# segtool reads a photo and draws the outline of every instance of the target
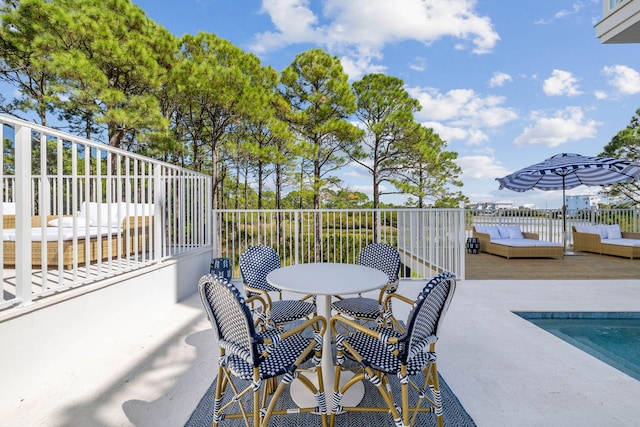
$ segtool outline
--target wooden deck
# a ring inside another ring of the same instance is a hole
[[[473,280],[565,280],[603,280],[640,279],[640,260],[603,255],[591,254],[583,254],[566,256],[562,259],[549,259],[535,258],[509,259],[484,253],[478,254],[465,254],[466,280]]]

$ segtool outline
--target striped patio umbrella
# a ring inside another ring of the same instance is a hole
[[[566,249],[566,213],[565,190],[582,185],[593,186],[601,186],[624,182],[630,182],[640,178],[640,164],[631,161],[613,158],[584,156],[570,153],[562,153],[551,157],[540,163],[522,169],[502,178],[496,178],[500,185],[500,189],[506,188],[518,192],[523,192],[534,188],[547,191],[562,189],[563,211],[563,243]]]

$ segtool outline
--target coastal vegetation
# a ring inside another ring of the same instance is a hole
[[[0,95],[0,111],[136,153],[212,174],[213,208],[266,208],[385,207],[380,196],[396,193],[411,196],[406,206],[456,207],[465,202],[456,153],[447,150],[447,145],[436,132],[417,123],[413,115],[420,107],[408,94],[401,79],[380,74],[365,75],[361,80],[350,82],[339,60],[322,49],[314,49],[298,54],[289,66],[280,72],[262,64],[258,57],[207,31],[177,37],[147,17],[143,10],[127,0],[5,0],[0,7],[0,80],[9,88]],[[337,177],[336,172],[348,164],[358,164],[369,173],[373,190],[372,200]]]

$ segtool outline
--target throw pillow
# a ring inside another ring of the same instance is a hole
[[[590,225],[575,225],[575,228],[576,232],[585,233],[590,233]]]
[[[594,225],[589,225],[591,226],[587,226],[587,230],[585,232],[592,234],[600,234],[600,231],[598,226]]]
[[[500,233],[500,238],[504,239],[508,239],[510,238],[509,231],[510,226],[499,225],[498,227],[499,235]]]
[[[502,238],[500,234],[499,230],[497,226],[486,226],[486,234],[487,232],[490,236],[490,238],[491,240],[496,239],[500,239]]]
[[[607,226],[601,224],[596,226],[598,231],[598,234],[600,234],[602,240],[607,239],[608,237]]]
[[[512,239],[521,239],[525,238],[519,226],[512,226],[508,228],[509,238]]]
[[[608,237],[606,238],[611,239],[618,239],[622,238],[620,228],[618,224],[613,224],[615,225],[610,225],[604,226],[606,229]]]

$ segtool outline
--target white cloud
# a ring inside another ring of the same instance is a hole
[[[350,185],[348,188],[352,191],[364,193],[365,194],[371,198],[373,195],[373,186],[371,185]],[[379,191],[384,191],[386,187],[385,188],[383,185],[379,186]]]
[[[554,69],[552,73],[552,76],[545,80],[543,84],[543,89],[546,95],[551,96],[560,96],[564,95],[571,96],[576,96],[582,93],[578,89],[577,80],[570,72],[562,70]]]
[[[381,53],[385,45],[410,40],[429,45],[445,37],[454,39],[458,48],[471,49],[474,54],[482,54],[491,52],[500,38],[488,17],[479,15],[475,10],[476,0],[399,0],[395,1],[381,0],[324,0],[321,17],[311,9],[309,0],[263,0],[261,11],[271,17],[275,30],[256,34],[252,49],[259,54],[272,51],[291,44],[312,43],[324,46],[331,52],[351,61],[350,67],[362,74],[369,72],[374,60],[381,58]]]
[[[464,179],[467,180],[471,179],[475,180],[499,177],[509,174],[509,171],[497,161],[494,157],[481,155],[476,155],[474,156],[467,156],[461,157],[456,160],[457,165],[462,169],[462,174]]]
[[[608,98],[608,94],[604,91],[595,91],[594,94],[595,98],[599,100],[603,100]]]
[[[363,178],[366,176],[362,174],[355,170],[348,170],[344,172],[342,172],[342,174],[344,177],[355,178]],[[360,166],[354,163],[350,165],[354,167],[356,166],[354,165]]]
[[[545,115],[541,112],[533,112],[531,115],[532,124],[524,129],[523,133],[516,138],[514,142],[515,146],[538,145],[545,145],[549,147],[555,147],[570,141],[575,141],[586,138],[592,138],[596,136],[596,127],[602,123],[586,119],[582,110],[580,107],[568,107],[563,110],[558,111],[551,117]]]
[[[499,87],[503,86],[505,82],[509,82],[513,80],[511,76],[511,75],[508,74],[503,72],[495,72],[489,82],[489,86],[492,87]]]
[[[640,73],[637,71],[627,66],[621,65],[616,65],[614,66],[606,66],[603,68],[603,72],[606,76],[610,76],[609,84],[617,89],[621,94],[630,95],[640,93]]]
[[[464,141],[468,145],[477,145],[490,140],[487,134],[481,130],[477,129],[468,129],[460,127],[447,126],[442,123],[436,122],[423,122],[422,125],[428,128],[433,128],[435,132],[439,134],[441,138],[448,143],[457,140]]]
[[[383,73],[386,71],[387,67],[383,65],[372,64],[372,60],[375,56],[363,54],[359,56],[344,56],[340,58],[341,64],[345,73],[348,75],[350,80],[358,80],[364,75],[372,73]],[[382,59],[378,56],[376,56],[377,59]]]
[[[540,24],[544,25],[549,24],[558,19],[561,19],[566,17],[577,13],[584,8],[584,4],[581,0],[576,2],[574,2],[571,9],[563,9],[555,13],[553,18],[548,20],[542,19],[535,21],[536,24]]]
[[[507,100],[503,97],[495,96],[483,97],[471,89],[455,89],[443,94],[433,88],[407,88],[409,94],[420,102],[422,110],[416,113],[416,119],[423,121],[449,121],[451,125],[479,128],[493,128],[501,126],[517,118],[517,113],[512,109],[501,106]]]
[[[425,71],[427,68],[427,59],[423,57],[416,57],[412,63],[409,66],[412,70],[420,72]]]
[[[276,29],[274,32],[266,32],[262,33],[257,36],[257,42],[252,46],[255,51],[260,53],[277,49],[292,43],[292,40],[297,40],[298,43],[313,42],[322,36],[322,32],[315,29],[314,26],[318,23],[318,19],[315,15],[308,7],[308,0],[263,0],[261,12],[269,14]]]
[[[578,13],[584,6],[583,2],[579,1],[574,3],[572,6],[572,9],[570,10],[565,9],[561,10],[554,15],[554,18],[558,19]]]

